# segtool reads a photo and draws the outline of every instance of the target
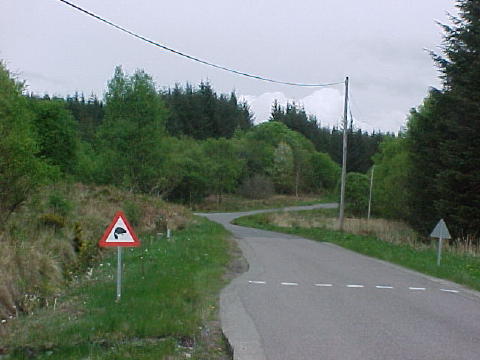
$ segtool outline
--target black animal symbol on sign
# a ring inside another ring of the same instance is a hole
[[[118,235],[120,234],[121,235],[126,233],[126,230],[121,227],[117,227],[114,231],[114,238],[117,239],[118,239]]]

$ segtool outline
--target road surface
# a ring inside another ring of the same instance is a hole
[[[238,217],[263,211],[236,213],[211,213],[202,215],[225,226],[233,234],[249,264],[249,270],[230,283],[221,293],[220,315],[223,330],[233,348],[235,360],[298,360],[305,359],[366,360],[453,359],[480,360],[480,294],[444,280],[440,280],[352,252],[329,243],[321,243],[293,236],[232,225],[231,221]],[[313,206],[289,208],[294,210],[313,208]],[[335,204],[325,204],[320,207],[335,207]]]

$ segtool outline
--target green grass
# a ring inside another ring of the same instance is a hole
[[[269,214],[257,214],[236,219],[234,223],[239,225],[292,234],[319,241],[333,243],[356,252],[403,266],[438,278],[447,279],[467,286],[473,289],[480,290],[480,258],[470,255],[463,255],[447,251],[443,251],[441,266],[436,265],[437,257],[435,248],[417,249],[410,245],[390,243],[371,236],[358,235],[321,228],[282,227],[271,224],[269,220]]]
[[[217,318],[218,293],[225,283],[223,276],[230,258],[228,234],[221,226],[198,217],[187,229],[175,233],[172,241],[145,236],[140,238],[143,242],[141,248],[128,248],[124,250],[124,272],[122,300],[115,304],[116,249],[109,250],[110,254],[94,268],[90,279],[80,281],[61,298],[54,313],[51,306],[32,315],[21,318],[12,323],[5,346],[12,352],[7,359],[83,359],[140,359],[185,358],[185,352],[192,354],[192,359],[203,358],[213,359],[223,358],[227,352],[220,333],[215,339],[204,340],[205,327]],[[193,350],[181,346],[193,345]]]
[[[194,206],[193,210],[201,212],[236,212],[254,210],[277,208],[281,208],[291,206],[298,206],[311,205],[319,203],[338,202],[338,196],[330,194],[326,194],[322,195],[315,195],[301,196],[298,198],[292,195],[276,195],[266,199],[260,199],[256,200],[252,199],[248,199],[234,195],[226,195],[220,204],[215,201],[207,201]]]

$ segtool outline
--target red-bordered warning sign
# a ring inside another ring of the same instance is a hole
[[[104,247],[136,247],[140,246],[140,242],[126,218],[124,213],[122,211],[118,211],[115,216],[112,222],[108,227],[99,242],[99,246]]]

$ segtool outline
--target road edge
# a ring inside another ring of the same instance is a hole
[[[258,333],[253,321],[245,309],[236,290],[236,279],[221,291],[220,300],[220,320],[224,334],[233,351],[233,360],[266,360],[260,335]]]

